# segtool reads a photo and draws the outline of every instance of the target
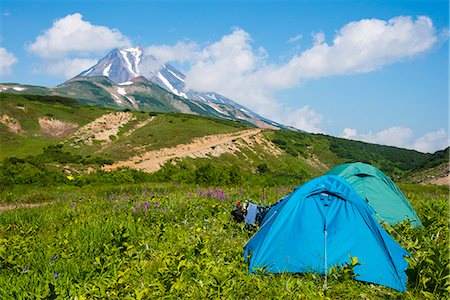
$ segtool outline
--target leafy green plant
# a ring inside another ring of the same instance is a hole
[[[81,299],[114,298],[126,299],[187,298],[291,299],[295,298],[316,299],[320,298],[339,299],[408,299],[445,298],[448,293],[448,188],[436,188],[413,185],[402,186],[425,226],[421,229],[412,228],[405,223],[389,229],[393,237],[412,254],[409,260],[407,292],[402,294],[385,287],[354,281],[359,259],[351,256],[347,264],[330,268],[325,289],[325,277],[319,274],[261,274],[249,275],[242,248],[252,233],[232,221],[230,211],[238,200],[250,199],[254,202],[266,201],[271,204],[292,189],[288,187],[247,187],[235,186],[207,188],[183,184],[166,183],[112,184],[79,187],[69,186],[64,189],[13,189],[9,193],[25,202],[39,193],[51,200],[52,204],[35,208],[3,211],[0,217],[0,299],[77,298]]]

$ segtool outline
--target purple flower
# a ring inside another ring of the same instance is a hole
[[[22,272],[25,273],[27,273],[29,269],[26,267],[24,267]]]
[[[165,208],[161,211],[164,213],[166,213],[168,210],[169,209]]]
[[[73,210],[76,210],[77,206],[76,204],[72,204],[71,207]]]
[[[144,207],[147,208],[151,205],[146,201],[144,204]]]
[[[140,210],[141,205],[139,204],[138,204],[134,207],[134,211],[137,212]]]
[[[266,198],[266,195],[264,193],[261,198],[263,200],[267,199]]]
[[[55,272],[53,275],[54,278],[57,279],[59,278],[59,274]]]
[[[159,207],[159,202],[158,201],[154,203],[154,207]]]

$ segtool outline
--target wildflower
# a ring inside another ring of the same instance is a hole
[[[146,201],[144,204],[144,207],[147,208],[151,205]]]
[[[169,209],[165,208],[161,211],[164,213],[166,213],[168,210]]]
[[[59,274],[55,272],[53,275],[54,278],[57,279],[59,278]]]
[[[77,206],[76,204],[72,204],[71,207],[73,210],[76,210]]]
[[[154,203],[154,207],[159,207],[159,202],[158,201]]]
[[[266,195],[264,193],[261,198],[263,200],[267,199],[266,198]]]
[[[55,254],[56,255],[52,256],[51,260],[53,261],[54,260],[59,257],[59,256]]]
[[[27,273],[29,269],[26,267],[24,267],[22,272],[25,273]]]
[[[134,211],[137,212],[138,212],[141,206],[142,205],[138,204],[134,207]]]

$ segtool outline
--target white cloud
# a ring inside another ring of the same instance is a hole
[[[103,55],[112,48],[121,47],[127,47],[131,45],[130,40],[117,29],[113,29],[103,26],[94,25],[87,21],[83,21],[83,16],[78,13],[74,13],[66,16],[53,22],[53,25],[42,34],[37,37],[35,42],[29,45],[27,49],[31,52],[38,55],[44,60],[42,64],[34,69],[34,72],[47,74],[60,77],[67,79],[77,75],[82,71],[94,65],[97,61],[97,55]]]
[[[449,146],[449,140],[447,132],[443,129],[428,133],[419,138],[415,138],[414,132],[409,128],[397,126],[385,129],[375,133],[370,132],[365,134],[359,134],[356,129],[350,128],[345,128],[341,136],[344,138],[363,141],[371,143],[380,144],[412,149],[422,152],[432,153],[438,150],[441,150]]]
[[[298,41],[302,39],[303,37],[303,35],[301,34],[297,34],[299,35],[296,35],[292,37],[289,38],[287,42],[288,43],[293,43]]]
[[[379,69],[388,64],[410,58],[430,50],[437,43],[438,39],[430,17],[421,16],[414,20],[410,17],[400,16],[387,21],[376,19],[366,19],[349,23],[339,30],[330,45],[326,43],[323,34],[316,34],[314,38],[315,43],[313,47],[293,58],[283,69],[293,75],[302,78],[317,78],[327,76],[369,72]]]
[[[12,53],[8,52],[7,49],[3,48],[0,47],[0,76],[4,76],[9,75],[12,73],[12,66],[19,61],[17,59],[16,56]]]
[[[186,73],[186,84],[188,88],[201,91],[215,91],[229,97],[270,118],[275,118],[283,112],[274,96],[277,91],[288,89],[298,86],[305,80],[330,76],[369,72],[380,69],[386,65],[414,57],[430,50],[437,42],[438,38],[430,18],[423,16],[414,19],[410,17],[401,16],[388,20],[366,19],[349,23],[339,29],[330,44],[326,42],[324,33],[320,32],[313,35],[314,43],[310,48],[292,57],[286,64],[274,64],[269,62],[267,52],[262,48],[257,49],[252,46],[252,38],[246,31],[236,28],[219,40],[201,47],[192,43],[187,44],[179,43],[173,46],[152,46],[148,48],[156,55],[168,60],[187,61],[190,67]],[[296,40],[299,36],[290,39]]]
[[[439,129],[439,130],[425,134],[425,135],[417,139],[414,143],[414,149],[423,152],[427,152],[431,153],[436,151],[441,150],[449,146],[449,139],[447,133],[444,128]]]
[[[357,135],[357,130],[352,128],[344,128],[342,135],[343,138],[348,139],[352,139],[356,137]]]
[[[251,38],[249,34],[242,29],[236,28],[231,34],[223,36],[220,40],[203,48],[197,56],[192,62],[192,66],[186,75],[186,84],[191,88],[203,91],[218,91],[235,98],[240,96],[245,97],[246,93],[239,95],[237,89],[243,90],[247,76],[252,76],[255,71],[259,69],[259,63],[264,59],[266,54],[262,48],[258,52],[254,52],[250,44]],[[247,86],[248,93],[258,93],[261,89],[256,90],[249,86]],[[243,101],[244,103],[249,101]]]
[[[144,49],[144,58],[140,65],[140,71],[144,76],[149,75],[154,71],[158,70],[164,64],[171,61],[186,62],[195,59],[199,54],[198,49],[198,45],[193,42],[179,42],[172,46],[166,45],[150,45]],[[153,57],[158,58],[154,61]]]
[[[111,29],[104,26],[93,25],[89,22],[83,20],[82,14],[76,13],[64,17],[53,22],[53,26],[45,31],[43,34],[37,37],[35,42],[28,46],[29,50],[34,53],[45,59],[63,58],[74,53],[78,55],[102,54],[107,50],[117,47],[126,47],[131,45],[130,40],[116,29]]]
[[[325,39],[325,34],[322,32],[318,32],[320,33],[313,34],[314,47],[315,46],[319,45],[323,43],[324,43]]]
[[[172,46],[168,45],[151,45],[146,47],[144,51],[145,55],[151,55],[157,57],[160,61],[164,62],[175,61],[183,62],[188,61],[194,59],[198,54],[198,45],[193,42],[179,42]]]
[[[93,59],[77,58],[69,59],[71,58],[65,58],[60,60],[47,63],[45,70],[49,75],[57,76],[61,76],[66,79],[69,79],[77,75],[83,71],[89,68],[97,63],[97,60]]]
[[[303,107],[298,109],[292,110],[285,110],[285,118],[279,121],[283,124],[293,126],[296,128],[312,133],[323,133],[323,130],[318,127],[322,122],[323,116],[320,114],[314,111],[308,106]]]

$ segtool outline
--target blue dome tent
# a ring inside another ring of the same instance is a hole
[[[406,275],[407,263],[403,256],[409,256],[408,252],[395,242],[373,217],[373,210],[346,181],[336,176],[326,175],[309,181],[295,190],[271,209],[264,218],[260,229],[245,246],[244,256],[249,262],[249,273],[253,273],[257,268],[263,268],[268,273],[280,273],[289,272],[300,273],[313,272],[321,274],[327,274],[330,267],[350,263],[350,256],[357,257],[360,264],[354,268],[357,280],[374,283],[390,287],[402,292],[406,291]]]

